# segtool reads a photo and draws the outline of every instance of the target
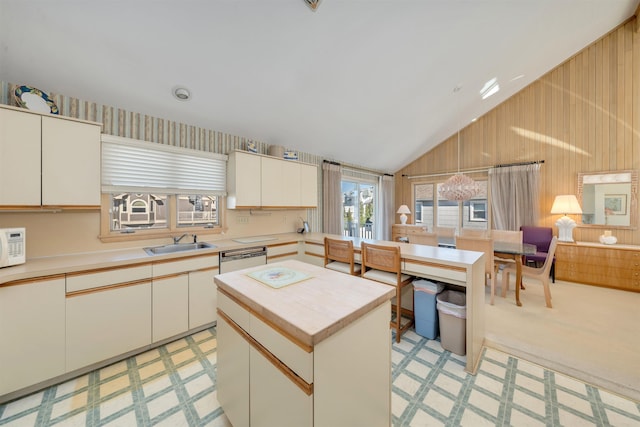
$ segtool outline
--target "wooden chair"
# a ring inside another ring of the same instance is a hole
[[[492,305],[494,304],[495,288],[495,278],[496,276],[494,260],[493,239],[489,238],[478,238],[458,236],[456,238],[456,249],[467,250],[479,252],[483,252],[485,255],[485,279],[490,281],[491,294],[490,303]]]
[[[408,236],[409,243],[433,246],[438,246],[438,236],[433,233],[424,232],[417,234],[412,234]]]
[[[520,228],[523,234],[523,243],[528,243],[536,246],[536,254],[532,255],[526,255],[523,260],[523,264],[528,265],[532,263],[537,267],[538,267],[546,261],[549,246],[553,236],[552,227],[522,226]],[[550,275],[551,274],[552,282],[555,282],[555,259],[552,263]]]
[[[500,230],[491,230],[491,238],[495,241],[509,242],[518,243],[522,243],[522,237],[523,235],[522,231]],[[495,257],[496,269],[495,271],[497,272],[500,266],[509,265],[514,264],[514,260],[510,259]]]
[[[396,342],[400,343],[401,334],[412,326],[414,322],[414,311],[402,307],[402,296],[403,288],[410,285],[414,278],[410,276],[401,273],[401,267],[400,248],[397,246],[389,246],[370,244],[363,242],[361,244],[361,257],[362,264],[361,277],[396,287],[396,298],[395,305],[392,305],[392,310],[395,314],[395,319],[391,319],[390,326],[396,330]],[[402,325],[402,314],[410,319],[405,325]]]
[[[463,237],[478,238],[487,238],[489,234],[490,233],[486,230],[481,230],[462,228],[460,233],[459,235]]]
[[[552,308],[551,297],[549,285],[550,275],[550,270],[552,265],[557,244],[557,237],[554,236],[549,247],[547,258],[541,268],[536,268],[523,265],[522,268],[522,277],[529,277],[538,280],[542,283],[544,290],[546,305],[548,308]],[[502,292],[504,297],[509,286],[509,280],[510,274],[516,274],[516,270],[515,266],[509,266],[504,269],[502,275]]]
[[[324,267],[330,269],[340,272],[353,275],[360,275],[362,267],[354,262],[354,255],[353,242],[350,240],[342,240],[325,237],[324,240]]]
[[[517,231],[505,230],[491,230],[491,236],[494,241],[511,242],[518,243],[522,243],[523,234],[521,230]],[[496,277],[500,269],[509,266],[515,266],[515,262],[513,259],[503,258],[496,256],[494,258],[495,267],[494,270],[494,277]],[[505,293],[503,288],[503,297]]]
[[[447,237],[451,238],[455,237],[456,232],[456,228],[448,227],[434,227],[434,234],[435,234],[442,237]]]

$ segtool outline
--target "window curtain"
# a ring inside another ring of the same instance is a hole
[[[540,184],[540,173],[541,163],[534,164],[492,168],[488,171],[491,191],[491,204],[493,215],[493,229],[518,231],[522,225],[537,225],[539,216]]]
[[[392,176],[386,175],[379,176],[378,186],[379,192],[376,217],[377,217],[375,235],[377,239],[386,240],[391,241],[391,229],[395,219],[393,190],[394,186],[394,180]]]
[[[341,215],[342,209],[341,186],[341,169],[340,165],[327,162],[323,162],[323,233],[342,235]]]

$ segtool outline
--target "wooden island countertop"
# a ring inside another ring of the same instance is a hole
[[[395,288],[390,286],[294,260],[289,260],[244,270],[217,275],[214,280],[220,291],[226,294],[256,315],[279,329],[298,342],[310,347],[314,346],[390,299],[395,295]],[[248,272],[273,269],[275,267],[284,267],[307,274],[311,278],[276,289],[262,283],[248,276]]]

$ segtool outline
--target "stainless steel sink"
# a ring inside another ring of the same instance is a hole
[[[149,255],[157,255],[164,254],[187,251],[190,251],[202,249],[214,248],[217,246],[204,242],[199,242],[195,243],[186,243],[170,244],[162,246],[150,247],[144,248],[145,252]]]

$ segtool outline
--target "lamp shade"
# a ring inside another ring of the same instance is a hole
[[[573,242],[573,235],[572,237],[573,230],[576,226],[576,222],[574,220],[567,216],[567,214],[581,214],[582,210],[575,195],[558,195],[555,199],[551,210],[551,214],[561,214],[563,215],[556,223],[559,233],[558,240],[562,242]]]
[[[406,224],[407,219],[407,215],[405,214],[410,214],[411,212],[407,205],[401,205],[397,211],[397,213],[401,214],[400,216],[401,224]]]
[[[551,210],[551,214],[561,214],[565,215],[570,214],[581,214],[582,210],[579,204],[575,195],[560,195],[556,196]]]
[[[410,214],[411,212],[407,205],[401,205],[397,211],[397,213],[402,214]]]

